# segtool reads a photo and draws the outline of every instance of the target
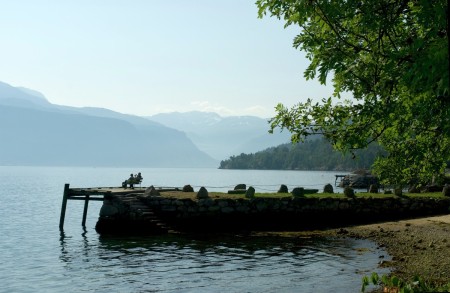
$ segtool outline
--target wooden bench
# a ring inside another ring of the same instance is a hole
[[[122,187],[126,189],[128,185],[129,185],[131,189],[134,189],[134,185],[137,184],[141,185],[143,178],[141,175],[141,173],[139,173],[135,176],[132,174],[130,174],[130,178],[122,182]]]

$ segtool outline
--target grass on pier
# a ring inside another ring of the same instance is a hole
[[[196,196],[197,192],[191,192],[171,191],[169,192],[162,192],[161,195],[165,197],[171,198],[184,199],[189,199],[196,200]],[[449,198],[442,195],[442,192],[435,192],[431,193],[404,193],[402,198],[429,198],[442,199]],[[245,194],[230,194],[222,192],[209,192],[209,197],[213,199],[245,199]],[[399,198],[393,194],[374,193],[370,193],[356,192],[356,198]],[[255,197],[264,198],[292,198],[292,194],[288,193],[255,193]],[[331,194],[323,193],[317,193],[315,194],[308,194],[303,197],[308,198],[346,198],[343,193],[335,193]]]

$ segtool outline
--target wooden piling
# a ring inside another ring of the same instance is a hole
[[[88,193],[85,197],[85,200],[83,213],[82,226],[85,227],[86,220],[88,207],[89,201],[89,197],[90,197]]]
[[[68,197],[69,195],[69,185],[67,182],[64,187],[63,197],[62,204],[60,219],[60,222],[59,226],[60,230],[63,230],[66,209]]]
[[[68,200],[84,200],[84,206],[82,222],[82,226],[85,227],[89,202],[90,201],[104,201],[105,196],[118,195],[127,195],[136,193],[143,193],[143,190],[132,190],[124,188],[118,187],[107,187],[85,188],[69,188],[70,185],[67,182],[64,187],[59,227],[61,231],[63,231],[66,211],[67,205]]]

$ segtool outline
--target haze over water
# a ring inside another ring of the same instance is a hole
[[[150,237],[100,237],[94,230],[101,202],[90,202],[86,229],[81,227],[83,201],[68,201],[64,233],[60,233],[58,227],[63,187],[66,182],[75,187],[118,186],[131,173],[141,172],[144,177],[143,185],[168,186],[181,186],[185,184],[196,186],[205,186],[212,191],[225,191],[240,183],[255,186],[257,191],[273,191],[283,184],[322,189],[325,183],[334,183],[334,172],[274,171],[250,171],[202,169],[61,168],[52,167],[0,167],[0,194],[2,201],[0,208],[0,233],[1,237],[0,256],[2,263],[0,267],[1,292],[225,292],[359,292],[362,276],[373,271],[384,272],[376,267],[381,255],[388,256],[372,242],[350,239],[323,239],[292,237],[253,237],[240,235],[169,235]]]

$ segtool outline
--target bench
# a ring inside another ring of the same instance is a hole
[[[137,184],[139,184],[140,185],[143,179],[140,172],[136,175],[130,174],[130,178],[122,182],[122,188],[123,188],[127,189],[128,184],[131,189],[134,189],[134,185]]]

